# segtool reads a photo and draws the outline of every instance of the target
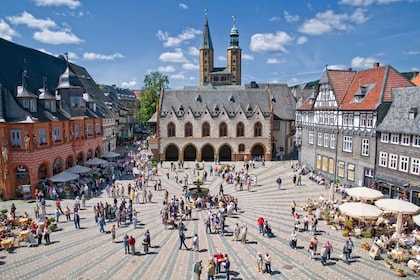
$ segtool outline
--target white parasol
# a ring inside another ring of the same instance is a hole
[[[355,187],[353,188],[349,188],[346,190],[348,195],[354,198],[362,200],[375,200],[380,199],[384,197],[383,193],[377,190],[371,188],[363,187]]]
[[[382,210],[373,205],[368,204],[359,202],[348,202],[339,206],[339,210],[344,214],[351,217],[357,218],[374,219],[379,217],[383,212]]]

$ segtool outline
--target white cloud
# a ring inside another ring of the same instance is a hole
[[[46,7],[51,6],[66,6],[70,8],[70,9],[74,9],[81,5],[80,1],[78,0],[34,0],[35,4],[38,6],[42,6]]]
[[[286,62],[284,60],[280,60],[276,58],[268,58],[267,60],[267,64],[278,64]]]
[[[307,20],[299,27],[299,32],[310,35],[319,35],[337,30],[345,31],[351,29],[352,27],[351,23],[355,23],[359,24],[367,21],[368,19],[365,15],[366,10],[361,9],[357,9],[354,13],[350,15],[346,13],[342,14],[336,14],[331,9],[321,13],[317,13],[315,17]]]
[[[163,46],[166,47],[176,47],[178,46],[185,41],[191,40],[202,33],[202,31],[192,28],[187,28],[187,29],[182,32],[182,33],[175,37],[170,37],[168,32],[164,32],[160,30],[158,32],[156,35],[159,41],[163,41]]]
[[[259,33],[252,35],[250,45],[250,49],[255,52],[287,52],[284,45],[288,45],[292,43],[292,38],[286,33],[282,31],[277,31],[276,34],[268,33],[263,34]]]
[[[220,61],[227,61],[227,58],[224,56],[219,55],[217,59]]]
[[[44,30],[45,29],[52,28],[56,27],[56,23],[52,20],[48,18],[46,19],[38,19],[36,18],[31,14],[25,11],[19,16],[10,16],[6,18],[13,24],[17,25],[22,24],[27,26],[27,27]]]
[[[403,54],[406,55],[419,55],[420,53],[420,51],[404,51]]]
[[[83,54],[83,58],[87,60],[112,60],[125,57],[123,55],[119,53],[115,53],[111,55],[106,55],[90,52],[86,52]]]
[[[182,65],[182,68],[185,70],[197,70],[199,69],[199,65],[198,64],[186,63]]]
[[[195,56],[199,56],[199,49],[195,47],[189,47],[188,50],[188,55]]]
[[[295,85],[299,84],[300,80],[297,78],[294,77],[290,79],[287,83],[289,85]]]
[[[181,49],[180,48],[176,48],[174,52],[167,52],[163,53],[159,56],[159,60],[165,62],[185,63],[189,61],[185,58],[185,57]]]
[[[353,58],[351,62],[351,66],[355,68],[371,68],[373,64],[374,63],[379,62],[378,60],[372,57],[362,57],[358,56],[354,58]]]
[[[270,18],[269,21],[273,22],[276,21],[280,21],[280,17],[274,16]]]
[[[182,73],[178,73],[180,74],[174,74],[170,76],[170,79],[179,80],[186,80],[186,78],[184,74]]]
[[[123,82],[121,83],[121,87],[123,88],[127,88],[131,89],[135,88],[136,84],[137,86],[137,81],[133,80],[134,81]]]
[[[68,55],[68,59],[71,61],[78,60],[79,58],[77,54],[73,52],[68,52],[67,55]]]
[[[348,68],[344,65],[340,64],[336,64],[332,65],[328,65],[327,68],[331,70],[345,70]]]
[[[283,12],[284,16],[284,17],[286,21],[286,22],[291,23],[299,21],[300,17],[297,15],[292,15],[290,14],[286,11]]]
[[[171,65],[167,65],[169,66],[164,66],[158,67],[158,71],[160,72],[167,73],[173,72],[175,71],[175,67]]]
[[[55,45],[64,44],[78,44],[84,41],[82,40],[68,30],[56,31],[51,31],[47,29],[44,30],[35,32],[33,36],[34,39],[43,43]]]
[[[179,5],[179,9],[180,8],[184,10],[187,10],[188,8],[188,6],[184,3],[180,3]]]
[[[2,38],[9,41],[12,41],[13,37],[18,35],[17,34],[3,19],[0,19],[0,38]]]
[[[303,44],[307,42],[308,40],[306,36],[299,36],[297,39],[297,44]]]
[[[393,3],[397,2],[401,2],[403,0],[342,0],[338,3],[342,4],[354,6],[365,6],[363,7],[369,6],[375,4],[380,5],[384,5]]]
[[[252,55],[246,54],[242,54],[242,60],[247,60],[251,61],[254,60],[254,56]]]

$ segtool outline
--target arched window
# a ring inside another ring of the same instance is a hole
[[[168,137],[175,137],[176,135],[176,131],[175,124],[172,122],[170,122],[167,127],[167,133]]]
[[[210,135],[210,124],[208,122],[204,122],[202,125],[202,137],[209,137]]]
[[[254,126],[254,137],[258,137],[262,136],[262,124],[259,122],[257,122]]]
[[[241,122],[239,122],[236,127],[236,137],[243,137],[244,135],[244,124]]]
[[[239,144],[238,150],[240,151],[238,152],[245,152],[245,145],[243,144]]]
[[[227,124],[224,122],[222,122],[219,126],[219,137],[226,137],[228,135],[228,131]]]
[[[185,128],[184,137],[192,137],[193,135],[193,127],[191,123],[189,122],[188,121],[185,125]]]

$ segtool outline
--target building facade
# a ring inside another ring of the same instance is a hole
[[[420,87],[410,87],[408,88],[397,88],[392,90],[392,104],[387,114],[384,119],[378,127],[378,143],[376,163],[376,179],[377,187],[385,194],[390,197],[405,198],[420,206]]]
[[[103,94],[85,69],[69,62],[62,56],[56,57],[0,39],[0,58],[2,62],[0,68],[0,137],[2,148],[2,155],[0,159],[0,192],[4,199],[32,196],[36,188],[43,184],[50,183],[48,179],[66,169],[77,164],[83,165],[88,159],[102,156],[104,149],[104,144],[111,148],[116,146],[116,138],[105,135],[115,128],[115,119],[112,113],[105,107]]]
[[[410,87],[414,85],[393,68],[389,66],[380,66],[375,62],[373,68],[359,71],[345,70],[334,70],[326,69],[314,94],[303,103],[296,113],[296,125],[301,135],[301,162],[307,165],[318,173],[324,176],[327,183],[333,181],[340,185],[357,186],[369,186],[375,182],[376,131],[378,125],[384,117],[390,105],[391,99],[391,87]]]

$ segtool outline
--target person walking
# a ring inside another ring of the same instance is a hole
[[[179,236],[180,244],[179,249],[181,250],[182,248],[182,246],[183,244],[188,251],[189,249],[185,243],[185,235],[183,230],[179,230]]]
[[[348,255],[349,259],[351,259],[351,255],[354,248],[354,244],[351,238],[349,236],[348,241],[348,252],[349,250]]]
[[[47,246],[48,245],[50,244],[50,230],[48,226],[45,226],[44,231],[43,230],[44,238]]]
[[[75,228],[78,229],[76,228],[80,229],[80,217],[77,211],[76,213],[75,211],[73,219],[74,221]]]
[[[290,205],[291,209],[291,214],[294,215],[296,206],[296,202],[293,200]]]
[[[263,272],[263,257],[261,253],[259,252],[258,251],[256,259],[257,263],[258,272]]]
[[[241,242],[245,244],[246,243],[247,229],[247,225],[245,224],[243,224],[241,228],[241,236],[242,234]]]
[[[317,246],[319,241],[316,236],[317,235],[313,235],[310,242],[313,244],[313,247],[314,255],[318,254],[317,253]]]
[[[192,249],[195,251],[199,251],[199,239],[197,233],[196,233],[192,239]]]
[[[346,264],[349,264],[349,242],[350,241],[346,240],[342,248],[342,252],[344,257],[345,257],[345,260]]]
[[[123,238],[123,242],[125,254],[130,254],[130,247],[128,243],[129,238],[127,234],[125,234]]]
[[[296,185],[297,177],[296,173],[295,175],[294,173],[293,180],[293,184]]]
[[[221,271],[221,264],[223,260],[223,255],[220,251],[219,253],[214,254],[215,260],[216,274],[220,273]]]
[[[297,178],[297,184],[298,186],[302,186],[302,181],[301,183],[302,176],[300,173]]]
[[[132,255],[135,255],[135,243],[136,241],[134,237],[132,236],[131,235],[127,242],[130,248],[130,252],[129,253],[131,252]]]
[[[276,182],[278,190],[280,190],[281,186],[282,180],[279,176],[276,180]]]
[[[101,233],[105,233],[105,231],[104,227],[106,224],[105,220],[103,216],[102,215],[99,221],[100,231]]]
[[[327,261],[327,249],[325,246],[321,248],[320,257],[321,255],[321,263],[324,267],[326,265]]]
[[[207,279],[210,280],[210,279],[214,280],[214,276],[216,272],[216,270],[215,263],[213,259],[210,259],[207,268]]]
[[[290,245],[292,249],[297,249],[297,234],[295,230],[293,230],[290,237]]]
[[[112,243],[115,243],[116,233],[116,229],[115,225],[116,224],[112,225],[111,232],[112,239]]]
[[[200,260],[196,262],[194,266],[194,270],[193,270],[194,272],[197,276],[197,278],[195,279],[200,280],[201,275],[202,271],[202,260]]]
[[[230,278],[230,261],[227,253],[226,255],[225,253],[223,261],[224,262],[224,266],[226,275],[226,280],[229,280]]]
[[[234,232],[232,241],[237,241],[239,240],[240,228],[238,223],[237,222],[234,228]]]
[[[328,260],[330,260],[332,249],[333,251],[333,248],[329,241],[328,240],[324,246],[326,250],[327,256],[326,256]]]
[[[265,272],[270,274],[270,275],[272,274],[271,265],[271,257],[267,251],[264,257],[265,268]]]
[[[309,260],[314,260],[314,245],[312,241],[311,240],[308,247],[308,251],[310,255],[309,258]]]

